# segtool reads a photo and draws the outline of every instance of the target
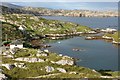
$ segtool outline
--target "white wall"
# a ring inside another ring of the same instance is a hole
[[[10,49],[17,48],[23,48],[23,44],[19,44],[21,45],[10,45]]]

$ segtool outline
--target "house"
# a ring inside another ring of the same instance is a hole
[[[111,32],[116,32],[117,30],[118,29],[107,28],[105,29],[101,29],[102,32],[108,32],[106,33]]]
[[[18,40],[13,41],[10,45],[10,49],[19,48],[23,48],[23,44],[22,41]]]

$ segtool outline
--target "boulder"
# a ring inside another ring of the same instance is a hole
[[[43,51],[47,53],[48,53],[50,52],[46,49],[46,50]]]
[[[69,60],[65,59],[67,60],[60,60],[56,62],[56,64],[63,65],[74,65],[74,61],[73,60]]]
[[[14,63],[15,67],[23,68],[27,68],[25,66],[25,63]]]
[[[29,58],[31,59],[27,62],[37,62],[39,60],[36,58]]]
[[[17,50],[17,49],[14,48],[9,50],[11,54],[15,54]]]
[[[43,53],[41,54],[37,53],[36,55],[37,57],[44,56],[48,56],[48,55]]]
[[[32,63],[37,62],[45,62],[45,60],[38,58],[17,58],[13,60],[19,61],[32,62]]]
[[[61,57],[64,55],[60,54],[58,55]]]
[[[13,60],[20,61],[24,61],[24,58],[20,57],[22,58],[17,58]]]
[[[6,75],[0,72],[0,80],[7,80],[7,77],[5,76]]]
[[[24,58],[24,61],[29,62],[31,60],[28,58]]]
[[[3,55],[8,55],[9,53],[9,51],[5,51],[4,53],[3,51]]]
[[[57,68],[57,70],[63,73],[66,73],[66,70],[62,68]]]
[[[77,72],[73,72],[75,71],[68,73],[70,74],[77,74]]]
[[[38,50],[37,53],[42,53],[44,51]]]
[[[11,55],[8,55],[4,57],[11,58],[15,58]]]
[[[44,62],[46,61],[42,59],[38,59],[37,63],[38,62]]]
[[[47,66],[45,67],[46,71],[47,72],[53,72],[55,69],[51,66]]]
[[[9,70],[10,70],[14,68],[16,66],[12,64],[3,64],[1,65],[5,67]]]

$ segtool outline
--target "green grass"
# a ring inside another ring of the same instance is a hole
[[[6,33],[7,34],[7,38],[9,42],[11,40],[23,38],[23,35],[21,31],[19,31],[17,26],[7,23],[2,22],[2,40],[4,41],[6,37]]]
[[[14,56],[15,58],[20,57],[28,57],[32,55],[32,56],[36,56],[34,55],[38,52],[37,51],[36,49],[19,49],[16,51],[16,55],[15,53]]]
[[[34,20],[35,19],[30,19],[30,17],[35,17],[31,15],[21,15],[19,14],[20,17],[19,18],[15,15],[12,14],[10,15],[5,16],[7,15],[2,15],[6,17],[4,18],[7,18],[12,21],[17,21],[20,25],[22,23],[26,26],[26,30],[32,30],[34,31],[30,33],[33,34],[35,34],[42,35],[50,33],[58,34],[57,33],[63,34],[64,33],[69,33],[74,32],[74,30],[83,32],[87,32],[85,30],[89,31],[93,29],[90,28],[85,26],[83,26],[69,22],[64,22],[56,20],[47,20],[42,18],[38,18],[38,21]],[[52,28],[57,30],[54,31],[51,30],[49,29],[53,29]],[[22,22],[23,16],[25,21],[23,23],[23,20]],[[41,23],[43,23],[43,26],[40,26]],[[50,27],[50,24],[54,24],[52,25]],[[42,30],[44,27],[45,29],[42,31]]]
[[[110,33],[106,33],[105,36],[112,37],[113,37],[113,38],[116,42],[120,42],[120,41],[119,37],[120,39],[119,33],[120,35],[120,31],[116,32],[114,34]]]
[[[118,74],[117,72],[107,71],[102,72],[98,71],[100,72],[95,72],[88,68],[83,67],[79,66],[72,65],[74,66],[66,65],[60,65],[51,63],[50,61],[57,61],[62,59],[63,58],[59,56],[55,53],[48,53],[47,52],[48,56],[40,57],[38,58],[44,59],[48,59],[48,61],[43,62],[39,63],[39,62],[34,63],[24,62],[25,61],[21,62],[26,64],[24,65],[28,68],[26,69],[24,69],[16,67],[11,70],[8,70],[4,67],[2,67],[3,71],[6,75],[8,75],[12,78],[21,78],[34,77],[38,77],[38,76],[51,74],[60,73],[60,72],[56,70],[56,68],[62,68],[66,70],[68,72],[66,73],[62,73],[58,75],[54,76],[46,77],[47,78],[86,78],[84,77],[93,78],[100,78],[101,75],[106,76],[108,76],[108,74],[114,77],[115,78],[116,78]],[[21,49],[17,50],[15,56],[16,54],[16,58],[19,57],[29,57],[25,55],[29,54],[34,56],[32,57],[35,57],[36,52],[37,54],[37,49],[30,49],[26,48],[28,49]],[[13,58],[5,58],[3,55],[2,58],[3,63],[8,63],[12,64],[18,62],[16,63],[20,63],[20,61],[15,61],[11,59]],[[48,73],[45,71],[45,66],[51,66],[55,68],[55,69],[55,71]],[[69,74],[69,72],[77,72],[77,74]]]

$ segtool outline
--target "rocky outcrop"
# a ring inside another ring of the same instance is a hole
[[[12,64],[3,64],[1,65],[5,67],[9,70],[10,70],[14,68],[16,66]]]
[[[61,68],[56,68],[57,70],[63,73],[66,73],[67,71],[65,69]]]
[[[7,80],[7,76],[4,76],[6,75],[0,72],[0,80]]]
[[[72,60],[71,60],[64,59],[60,60],[54,63],[61,65],[74,65],[74,61]]]
[[[15,67],[26,69],[27,67],[26,68],[25,63],[14,63]]]
[[[45,67],[46,71],[47,72],[53,72],[55,69],[51,66],[47,66]]]
[[[38,58],[32,58],[26,57],[23,57],[14,59],[16,61],[23,61],[32,63],[37,62],[45,62],[45,60]]]

